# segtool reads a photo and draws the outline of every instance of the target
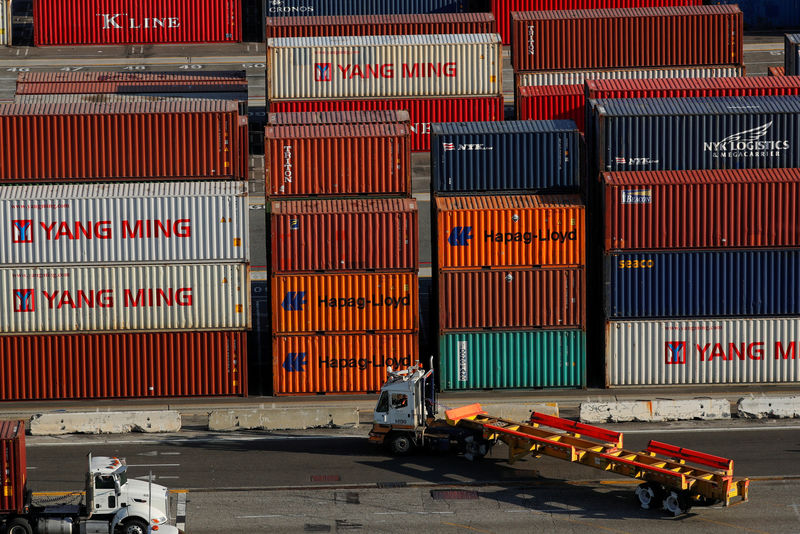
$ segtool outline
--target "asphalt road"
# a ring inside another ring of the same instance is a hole
[[[159,483],[174,489],[189,489],[187,530],[191,533],[245,532],[403,532],[412,529],[422,532],[640,532],[709,532],[800,533],[800,423],[773,420],[619,425],[612,427],[625,433],[625,449],[642,450],[650,438],[734,459],[736,476],[753,477],[750,501],[727,508],[716,506],[693,509],[688,515],[675,518],[657,512],[640,510],[632,500],[637,481],[548,458],[526,459],[509,466],[504,445],[498,446],[481,463],[447,455],[419,455],[394,459],[366,442],[366,428],[305,432],[288,435],[259,433],[211,434],[198,431],[169,436],[28,438],[29,486],[36,491],[72,491],[80,489],[86,453],[126,456],[132,477],[146,477],[151,470]],[[437,500],[436,491],[444,489],[464,490]]]

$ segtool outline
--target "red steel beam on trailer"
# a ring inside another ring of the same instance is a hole
[[[719,469],[726,471],[726,474],[732,475],[733,469],[733,460],[726,459],[721,457],[684,448],[671,445],[653,440],[651,440],[646,450],[651,452],[681,459],[702,465]]]
[[[588,437],[609,443],[613,443],[617,448],[623,448],[623,434],[602,428],[536,412],[531,413],[531,424],[537,424],[566,431],[578,433],[583,437]]]

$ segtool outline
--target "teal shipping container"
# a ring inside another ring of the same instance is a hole
[[[440,335],[439,382],[441,391],[477,389],[584,388],[586,383],[586,336],[583,330],[554,330],[542,331],[469,332]]]

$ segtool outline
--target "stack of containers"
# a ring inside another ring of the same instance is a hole
[[[273,390],[276,395],[376,392],[385,381],[387,365],[397,370],[418,360],[418,213],[416,201],[410,198],[410,131],[406,112],[347,112],[270,114],[266,135],[267,190],[270,196],[270,264],[273,344]]]
[[[784,75],[795,76],[800,75],[800,34],[785,34]]]
[[[800,337],[800,169],[775,169],[614,172],[604,174],[605,242],[606,386],[696,385],[758,383],[797,383],[800,379],[797,342]],[[724,143],[754,143],[750,140]]]
[[[267,61],[267,98],[270,112],[384,110],[407,110],[412,118],[412,151],[428,151],[430,146],[430,124],[434,122],[503,120],[502,73],[502,47],[493,22],[478,14],[437,16],[389,17],[390,23],[385,23],[383,17],[310,18],[307,23],[284,24],[282,20],[268,22],[273,34],[294,36],[269,39]],[[384,35],[401,30],[405,35]],[[347,35],[351,30],[361,35]]]
[[[585,383],[585,276],[584,261],[585,207],[576,193],[581,185],[582,138],[572,121],[513,121],[499,122],[433,124],[432,173],[432,226],[439,311],[438,315],[440,388],[446,390],[501,388],[583,387]]]
[[[627,9],[588,9],[561,11],[512,12],[512,63],[515,73],[515,98],[518,119],[541,119],[570,118],[583,127],[584,99],[581,85],[587,79],[655,79],[659,78],[737,76],[743,74],[742,59],[742,13],[734,6],[694,6]],[[641,45],[642,34],[658,45]],[[596,47],[597,42],[605,43],[604,47]]]

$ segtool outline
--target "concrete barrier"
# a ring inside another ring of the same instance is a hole
[[[580,404],[580,421],[587,423],[626,422],[653,422],[702,419],[700,420],[727,419],[731,417],[730,403],[725,399],[715,399],[704,398],[700,399],[678,400],[663,399],[651,401],[588,402]]]
[[[558,403],[481,403],[482,408],[487,414],[512,421],[523,422],[529,421],[532,412],[537,412],[553,416],[559,416]]]
[[[359,422],[359,413],[357,408],[314,407],[304,408],[288,408],[214,410],[209,416],[208,428],[212,431],[228,431],[252,429],[275,430],[296,430],[319,427],[332,426],[344,426],[348,425],[357,426]]]
[[[39,414],[32,416],[29,425],[31,435],[97,434],[113,434],[135,432],[155,433],[168,432],[178,432],[181,428],[181,414],[177,411],[164,411],[110,412],[74,412],[47,414]]]
[[[745,418],[796,418],[800,417],[800,396],[786,396],[782,397],[747,397],[739,399],[737,406],[737,410],[740,417]]]

